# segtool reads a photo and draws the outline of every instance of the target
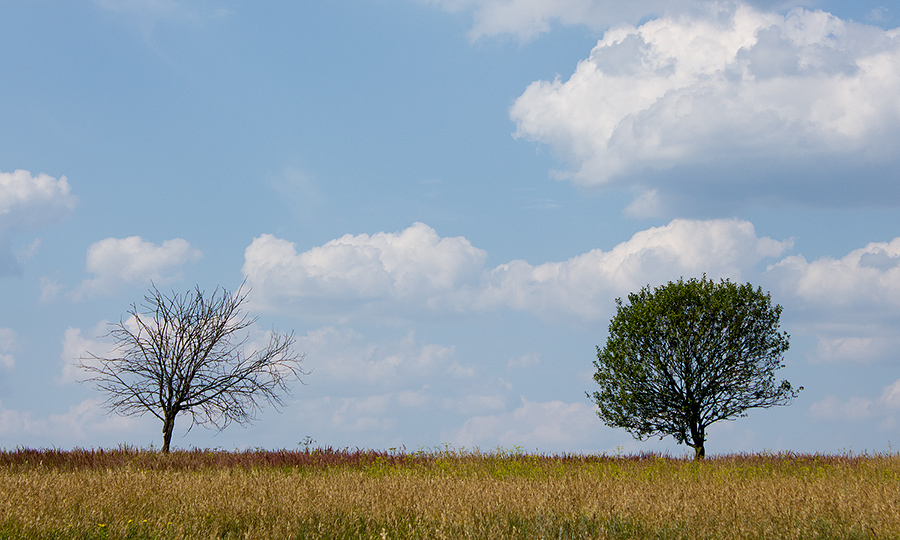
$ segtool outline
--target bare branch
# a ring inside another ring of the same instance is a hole
[[[242,286],[233,294],[218,287],[208,296],[198,287],[186,294],[165,295],[152,285],[140,309],[133,304],[126,318],[111,325],[108,334],[116,343],[113,356],[104,358],[88,352],[78,365],[90,376],[85,380],[107,395],[105,406],[112,412],[127,415],[139,415],[149,412],[163,422],[163,451],[168,452],[175,419],[179,413],[188,412],[191,420],[188,430],[195,425],[210,425],[223,430],[232,422],[244,425],[252,422],[263,403],[278,407],[283,405],[283,395],[289,394],[288,381],[307,375],[300,365],[305,356],[294,351],[296,340],[293,334],[271,333],[267,347],[247,353],[246,349],[249,338],[247,330],[257,321],[242,312],[248,293]]]

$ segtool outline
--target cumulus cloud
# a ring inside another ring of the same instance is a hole
[[[649,283],[657,285],[682,277],[698,277],[705,273],[712,278],[729,278],[740,281],[760,260],[780,255],[792,242],[757,237],[753,225],[749,222],[737,220],[712,220],[708,221],[674,220],[667,225],[638,232],[632,238],[608,251],[597,249],[561,262],[552,262],[534,266],[520,260],[498,266],[489,272],[478,302],[489,305],[505,305],[545,315],[570,314],[585,320],[595,320],[608,316],[612,299],[638,289]]]
[[[13,235],[45,226],[58,221],[68,214],[77,205],[77,198],[72,194],[67,178],[63,176],[57,179],[45,174],[32,175],[28,170],[17,170],[11,173],[0,172],[0,274],[17,272],[19,268],[19,260],[30,258],[41,244],[36,240],[21,250],[18,257],[12,253],[10,243]]]
[[[771,267],[769,272],[779,276],[779,281],[784,288],[806,302],[813,305],[857,309],[869,312],[874,308],[900,306],[900,236],[888,242],[874,242],[851,252],[839,259],[825,257],[809,262],[801,255],[789,256]]]
[[[516,136],[548,145],[573,168],[559,175],[583,186],[628,186],[638,194],[632,213],[659,213],[659,203],[686,191],[708,197],[746,197],[757,193],[762,182],[767,182],[766,196],[815,201],[827,196],[812,187],[825,181],[863,193],[857,197],[833,196],[837,203],[883,202],[883,188],[892,186],[900,139],[900,29],[889,31],[840,19],[826,12],[795,9],[784,15],[759,11],[746,5],[714,4],[705,15],[663,16],[636,27],[627,25],[609,29],[568,80],[534,81],[516,101],[509,113],[517,125]],[[868,189],[857,174],[845,178],[840,172],[850,166],[866,166]],[[809,168],[826,179],[810,180]]]
[[[888,358],[896,359],[900,340],[896,332],[896,326],[900,321],[900,237],[887,242],[873,242],[840,258],[824,257],[811,261],[800,255],[789,256],[770,266],[766,274],[769,281],[779,288],[782,295],[791,298],[791,303],[804,330],[816,336],[818,343],[815,352],[815,359],[827,361],[870,361]]]
[[[95,277],[84,281],[72,293],[73,298],[78,299],[84,296],[108,293],[116,290],[126,284],[145,284],[152,281],[158,284],[169,283],[180,279],[180,268],[186,264],[200,259],[202,255],[200,251],[192,248],[187,241],[179,238],[164,241],[160,246],[147,241],[138,236],[123,238],[108,238],[92,244],[87,251],[86,267]]]
[[[255,239],[245,252],[244,272],[258,308],[279,311],[300,309],[305,313],[348,316],[358,312],[387,314],[434,312],[466,312],[504,308],[523,310],[549,317],[563,315],[590,321],[607,315],[613,298],[651,283],[661,283],[683,276],[727,277],[738,280],[764,258],[779,256],[792,242],[757,237],[751,223],[737,220],[675,220],[667,225],[642,231],[608,251],[597,249],[564,261],[532,265],[519,259],[490,269],[485,268],[486,252],[473,246],[464,238],[440,238],[432,228],[419,223],[399,233],[346,236],[299,254],[294,244],[267,234]]]
[[[294,243],[266,234],[256,238],[246,250],[243,271],[253,292],[251,299],[254,305],[270,308],[303,300],[303,306],[344,309],[349,304],[375,305],[392,300],[424,300],[428,304],[439,304],[445,295],[474,282],[478,277],[486,258],[485,252],[472,246],[466,238],[441,238],[427,225],[416,223],[402,232],[352,235],[347,235],[299,254]]]

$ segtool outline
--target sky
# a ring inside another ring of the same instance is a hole
[[[257,318],[252,341],[269,331],[294,332],[306,372],[280,408],[264,407],[253,426],[209,430],[178,419],[174,448],[296,448],[304,441],[335,447],[426,449],[441,446],[553,453],[690,452],[670,438],[639,441],[602,423],[591,400],[596,346],[604,344],[617,297],[683,277],[707,276],[760,286],[784,309],[781,322],[792,344],[776,377],[806,388],[790,406],[750,410],[747,416],[709,428],[706,452],[886,452],[900,446],[900,34],[900,6],[893,0],[724,1],[690,0],[341,0],[322,2],[203,0],[0,0],[0,391],[0,448],[161,446],[161,423],[156,418],[111,416],[76,365],[81,357],[111,351],[107,332],[154,284],[166,292],[250,288],[246,313]]]

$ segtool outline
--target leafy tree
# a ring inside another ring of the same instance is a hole
[[[636,438],[642,440],[651,436],[674,436],[678,443],[692,446],[698,460],[705,456],[706,428],[714,422],[746,416],[746,409],[788,405],[803,388],[794,389],[788,381],[775,382],[774,371],[783,367],[782,356],[789,348],[789,336],[779,331],[780,305],[772,305],[770,295],[748,284],[739,285],[726,280],[716,283],[705,276],[701,279],[679,280],[651,290],[649,286],[629,295],[627,305],[617,298],[617,311],[610,323],[606,346],[597,348],[595,380],[601,388],[587,396],[599,406],[598,416],[610,427],[624,428]]]
[[[282,405],[282,394],[288,392],[287,381],[305,374],[299,366],[305,355],[294,353],[294,334],[270,333],[265,348],[246,352],[249,339],[248,328],[257,320],[244,315],[241,308],[248,296],[240,287],[234,295],[218,288],[208,297],[199,287],[190,293],[165,296],[154,285],[145,297],[142,312],[133,304],[126,319],[112,325],[108,334],[116,343],[112,358],[102,357],[89,353],[80,363],[97,389],[109,395],[105,404],[111,411],[126,415],[140,415],[149,412],[163,422],[163,452],[168,453],[176,418],[181,412],[190,415],[191,425],[210,425],[222,429],[232,422],[245,425],[252,421],[263,400],[274,406]]]

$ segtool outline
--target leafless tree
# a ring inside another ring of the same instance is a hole
[[[232,422],[244,425],[250,424],[264,401],[276,407],[283,404],[282,395],[289,393],[286,382],[306,374],[299,366],[305,355],[294,352],[295,338],[293,334],[270,333],[265,348],[248,352],[249,334],[246,330],[257,321],[241,311],[248,294],[241,286],[234,295],[217,287],[209,297],[198,287],[185,294],[164,295],[153,285],[140,309],[133,303],[128,317],[111,325],[108,335],[116,344],[109,358],[88,353],[78,365],[90,375],[86,380],[108,395],[105,404],[110,411],[129,416],[151,413],[163,422],[163,452],[169,452],[176,417],[183,412],[191,416],[189,430],[195,425],[213,426],[221,430]]]

